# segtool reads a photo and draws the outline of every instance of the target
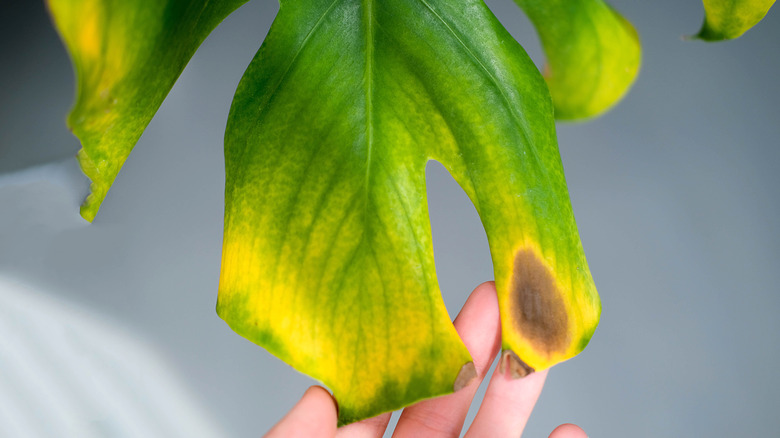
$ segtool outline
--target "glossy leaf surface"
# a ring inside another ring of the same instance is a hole
[[[473,202],[488,235],[500,304],[505,362],[516,375],[543,369],[581,352],[597,326],[600,306],[578,237],[557,147],[551,100],[541,75],[527,56],[480,0],[300,0],[285,1],[264,43],[242,79],[233,102],[225,139],[226,191],[225,229],[218,312],[234,330],[330,387],[339,403],[340,423],[349,423],[454,390],[468,377],[470,357],[453,328],[441,298],[435,270],[425,188],[425,165],[431,158],[445,165]]]
[[[82,143],[78,158],[83,171],[92,180],[91,191],[81,208],[81,214],[87,221],[92,221],[116,176],[139,138],[200,43],[226,16],[247,0],[47,0],[54,22],[70,54],[77,77],[76,101],[68,119],[68,125]]]
[[[705,11],[705,22],[697,37],[709,41],[714,41],[737,38],[761,21],[776,0],[703,0]]]
[[[545,76],[549,86],[555,108],[555,117],[561,119],[581,119],[596,116],[607,110],[620,100],[629,89],[638,73],[641,61],[641,49],[638,36],[632,25],[612,8],[600,0],[515,0],[535,25],[547,57]]]

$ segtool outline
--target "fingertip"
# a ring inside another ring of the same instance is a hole
[[[320,386],[309,387],[296,405],[290,410],[286,416],[267,433],[265,437],[310,437],[315,436],[330,437],[335,436],[337,425],[337,405],[335,400],[327,390]]]
[[[502,374],[500,369],[496,369],[487,388],[483,401],[466,437],[498,436],[520,436],[529,418],[544,385],[548,370],[531,373],[522,378],[513,378],[509,372]],[[506,415],[509,411],[513,415]]]
[[[582,428],[574,424],[568,423],[563,424],[555,428],[549,436],[549,438],[588,438],[587,435]]]
[[[390,412],[377,416],[346,425],[339,428],[336,435],[339,438],[355,438],[378,437],[382,437],[386,429],[391,418],[392,413]]]
[[[307,389],[298,404],[305,402],[311,407],[315,409],[322,410],[323,412],[330,411],[336,414],[338,409],[336,401],[330,392],[323,387],[318,385],[313,385]]]
[[[309,398],[316,399],[322,401],[328,400],[331,403],[335,404],[335,400],[328,390],[323,387],[319,385],[313,385],[306,390],[302,398]]]
[[[468,297],[461,312],[468,309],[470,307],[477,306],[494,305],[498,311],[497,294],[494,281],[487,281],[477,286]]]
[[[494,281],[486,281],[477,286],[471,295],[478,294],[483,294],[487,293],[497,298],[497,294]]]

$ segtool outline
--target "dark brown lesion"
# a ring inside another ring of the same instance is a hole
[[[515,327],[521,335],[529,341],[538,351],[550,353],[565,350],[568,346],[570,339],[568,327],[568,316],[563,298],[556,284],[555,278],[547,267],[532,250],[526,249],[517,252],[514,262],[514,270],[510,290],[509,304],[510,320],[514,322]]]

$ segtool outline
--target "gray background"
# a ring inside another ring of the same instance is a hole
[[[644,46],[643,69],[632,91],[612,112],[586,124],[559,124],[560,147],[581,236],[604,305],[601,324],[588,348],[578,357],[554,368],[525,435],[544,436],[561,421],[581,424],[591,436],[772,436],[778,430],[780,335],[780,287],[779,177],[780,160],[777,73],[780,69],[780,18],[775,7],[762,24],[738,40],[715,44],[682,41],[680,36],[698,31],[703,11],[697,0],[621,1],[612,4],[637,26]],[[73,75],[66,55],[39,2],[18,2],[0,18],[2,64],[0,68],[0,278],[10,278],[108,319],[149,346],[225,436],[260,436],[296,401],[311,381],[234,333],[214,314],[222,234],[223,171],[222,138],[231,98],[241,74],[261,42],[277,9],[273,1],[255,1],[239,10],[213,33],[194,57],[126,163],[93,225],[86,226],[77,213],[86,184],[72,159],[79,146],[63,123],[73,95]],[[477,216],[464,194],[438,164],[428,167],[429,197],[438,273],[445,301],[453,317],[473,287],[493,277],[487,244]],[[538,63],[542,62],[537,39],[525,18],[511,2],[494,0],[488,4]]]

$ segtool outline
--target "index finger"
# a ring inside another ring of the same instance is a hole
[[[459,436],[471,402],[483,377],[487,372],[500,347],[500,331],[497,299],[494,283],[488,282],[477,287],[468,299],[454,323],[455,327],[472,356],[474,362],[466,365],[461,372],[464,378],[456,384],[456,393],[423,401],[403,410],[393,437],[423,436],[430,437],[455,437]]]
[[[520,436],[528,420],[542,390],[548,371],[533,372],[522,378],[513,378],[508,366],[504,367],[499,364],[492,376],[479,410],[465,437],[502,436]],[[509,360],[507,356],[502,356],[501,361]]]

